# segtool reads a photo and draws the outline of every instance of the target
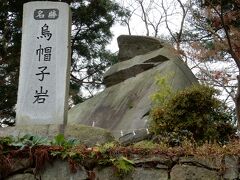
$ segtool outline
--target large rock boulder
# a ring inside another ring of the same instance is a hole
[[[120,36],[118,39],[120,49],[119,52],[119,62],[111,67],[106,73],[104,77],[104,81],[107,87],[104,91],[92,98],[70,109],[68,115],[68,123],[91,125],[93,124],[96,126],[110,130],[116,138],[126,133],[133,132],[137,129],[146,129],[148,126],[148,114],[151,108],[151,102],[150,97],[156,90],[155,77],[159,75],[171,75],[169,82],[174,90],[182,89],[195,83],[197,83],[197,80],[191,71],[175,52],[172,48],[155,38],[140,36]]]
[[[162,46],[161,42],[160,44],[158,39],[147,37],[149,36],[135,36],[121,35],[123,36],[119,36],[117,40],[118,42],[119,49],[118,60],[120,61],[124,61],[132,58],[138,55],[146,54],[147,53],[151,51],[156,50],[163,47]]]

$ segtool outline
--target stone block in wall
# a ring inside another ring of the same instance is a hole
[[[30,162],[29,158],[22,158],[18,159],[16,158],[12,160],[12,165],[11,172],[14,172],[26,169],[31,167],[31,160]]]
[[[228,180],[232,180],[239,179],[239,171],[238,173],[239,167],[239,157],[235,156],[230,156],[228,155],[224,157],[225,172],[224,173],[223,178]]]
[[[192,165],[200,167],[204,167],[208,169],[214,170],[218,170],[217,171],[221,169],[222,164],[222,160],[221,158],[207,157],[196,157],[192,156],[190,157],[180,157],[179,159],[179,163],[182,164],[188,165]]]
[[[5,180],[35,180],[35,179],[34,175],[29,173],[24,173],[26,174],[17,174],[9,177]]]
[[[126,175],[121,177],[117,176],[113,167],[107,167],[105,168],[95,169],[95,179],[98,180],[168,180],[168,171],[167,169],[163,169],[145,168],[136,168],[130,173]]]
[[[160,168],[159,167],[164,167],[163,169],[170,168],[172,166],[173,162],[173,161],[169,156],[163,155],[157,155],[151,156],[151,155],[149,156],[136,156],[131,159],[134,163],[136,165],[140,164],[145,167],[146,167],[145,165],[147,164],[151,164],[152,167],[152,163],[155,163],[157,167],[157,168],[162,169]],[[160,166],[161,165],[163,166]]]
[[[135,169],[132,174],[132,176],[133,180],[151,180],[149,179],[154,180],[168,180],[168,170],[158,169],[142,168],[135,168]]]
[[[95,180],[111,180],[109,179],[114,180],[130,180],[129,176],[124,177],[120,177],[116,175],[116,173],[113,167],[106,167],[104,168],[98,168],[94,169],[95,176]]]
[[[88,179],[88,175],[86,171],[83,167],[79,165],[79,166],[76,173],[74,173],[70,172],[70,170],[69,165],[67,161],[55,160],[52,164],[48,164],[45,166],[45,170],[38,176],[40,176],[42,180],[84,180]]]
[[[184,165],[176,164],[172,169],[170,173],[170,179],[173,180],[188,180],[192,179],[201,180],[219,180],[220,178],[217,171],[211,170],[201,167],[190,165]]]

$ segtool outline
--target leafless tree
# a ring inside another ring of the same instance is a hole
[[[225,61],[225,64],[221,64],[222,68],[214,61],[204,61],[195,54],[197,54],[192,45],[195,42],[201,41],[205,38],[203,34],[198,38],[191,39],[190,33],[192,29],[189,20],[193,18],[193,6],[190,0],[182,1],[184,0],[124,0],[124,5],[129,8],[130,12],[132,12],[128,19],[128,24],[129,34],[133,34],[134,24],[137,25],[133,21],[137,17],[140,21],[144,30],[143,35],[166,38],[175,48],[177,53],[179,53],[186,63],[192,70],[199,80],[201,82],[215,87],[225,94],[222,97],[226,103],[232,105],[235,100],[234,92],[236,91],[237,86],[235,74],[237,68],[231,59]],[[234,49],[233,44],[230,38],[226,36],[226,40],[223,44],[229,44],[229,52],[234,56]],[[216,8],[215,10],[220,18],[219,22],[224,24],[225,22],[222,12],[218,12]],[[214,32],[212,28],[208,29],[209,33],[215,34],[215,37],[220,38],[218,33]],[[216,57],[216,59],[223,58],[228,59],[228,56],[220,54],[223,57]],[[209,51],[202,54],[208,55],[212,53]],[[225,32],[227,26],[225,25],[223,29]],[[130,22],[132,22],[132,26],[129,26]],[[167,38],[164,34],[168,34]],[[225,35],[228,35],[227,31]]]

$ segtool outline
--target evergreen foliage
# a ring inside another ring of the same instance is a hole
[[[168,134],[168,136],[175,134],[175,137],[179,137],[184,136],[191,134],[191,137],[198,143],[202,143],[206,141],[212,142],[216,141],[222,143],[228,141],[230,136],[234,135],[235,131],[234,127],[231,124],[231,116],[226,110],[222,102],[215,98],[217,91],[213,88],[201,85],[194,85],[178,92],[174,95],[170,97],[166,103],[158,106],[153,109],[151,113],[151,131],[158,135],[164,135]]]
[[[155,83],[158,88],[158,89],[153,95],[152,93],[151,99],[153,103],[154,106],[164,105],[167,102],[168,98],[169,97],[174,94],[174,92],[171,85],[169,83],[170,77],[173,75],[167,74],[164,76],[160,76],[160,75],[155,78]]]

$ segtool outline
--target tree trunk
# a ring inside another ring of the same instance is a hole
[[[237,78],[238,84],[237,91],[235,99],[235,106],[236,110],[237,124],[238,129],[240,130],[240,75],[238,75]]]
[[[240,60],[238,56],[236,54],[232,49],[233,49],[231,45],[230,40],[228,41],[229,43],[230,49],[230,53],[232,56],[232,57],[234,60],[238,68],[239,73],[237,77],[237,91],[235,97],[235,109],[237,121],[237,129],[240,130]]]
[[[147,17],[147,13],[144,8],[143,1],[138,1],[140,5],[142,10],[143,16],[142,20],[144,21],[145,26],[147,33],[146,31],[146,36],[149,36],[149,30]]]

